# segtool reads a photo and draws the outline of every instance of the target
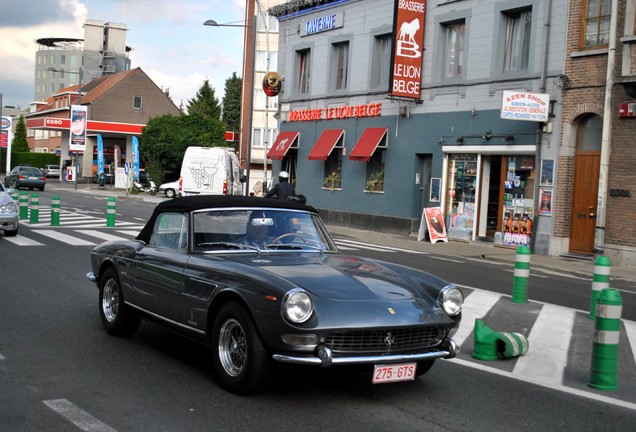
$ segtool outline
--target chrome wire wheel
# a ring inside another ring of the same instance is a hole
[[[104,316],[108,322],[114,322],[117,318],[119,312],[120,304],[120,299],[116,281],[113,279],[109,279],[104,285],[103,289],[102,302],[102,309]]]
[[[240,323],[235,318],[230,318],[224,322],[220,330],[218,344],[219,359],[224,370],[229,376],[236,377],[240,375],[244,368],[247,360],[247,338],[244,330]]]

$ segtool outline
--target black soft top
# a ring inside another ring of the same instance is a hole
[[[287,209],[302,210],[317,213],[316,209],[310,206],[304,205],[292,200],[283,200],[257,197],[218,195],[194,195],[196,196],[179,197],[159,203],[155,208],[153,213],[142,230],[135,239],[148,243],[156,220],[159,214],[167,212],[188,212],[202,209],[225,208],[239,207],[246,208],[266,208]]]

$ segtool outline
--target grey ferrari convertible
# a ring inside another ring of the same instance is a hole
[[[212,345],[214,368],[223,387],[237,395],[261,391],[271,374],[268,369],[272,362],[306,365],[310,367],[336,367],[340,365],[358,365],[369,370],[374,383],[411,380],[428,371],[436,359],[455,357],[457,348],[452,338],[460,323],[464,295],[457,287],[429,273],[391,263],[341,254],[338,250],[314,208],[293,201],[237,196],[193,196],[172,199],[158,204],[150,218],[135,240],[105,242],[91,251],[92,270],[87,276],[99,288],[99,312],[106,332],[118,336],[130,335],[137,330],[142,318],[153,319]]]

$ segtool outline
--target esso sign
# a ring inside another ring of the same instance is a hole
[[[5,117],[2,117],[1,122],[1,129],[7,129],[11,126],[11,122],[9,118]]]
[[[62,126],[63,124],[63,120],[61,119],[57,119],[47,118],[46,121],[46,126]]]

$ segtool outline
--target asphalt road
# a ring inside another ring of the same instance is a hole
[[[266,431],[291,430],[314,431],[332,430],[363,431],[525,431],[548,430],[605,431],[632,430],[636,421],[636,405],[615,403],[601,395],[589,396],[531,383],[485,368],[468,367],[465,360],[438,361],[430,372],[414,382],[374,386],[367,375],[349,371],[281,367],[270,373],[275,383],[264,395],[240,397],[227,393],[218,386],[210,363],[209,349],[147,321],[131,339],[106,336],[99,319],[96,288],[86,280],[91,245],[73,246],[44,234],[45,229],[23,225],[19,236],[43,245],[23,246],[0,239],[1,286],[0,317],[0,431]],[[501,284],[491,266],[475,262],[464,274],[462,264],[438,259],[436,273],[447,272],[460,283],[496,288]],[[106,198],[62,191],[63,206],[88,219],[105,216]],[[151,211],[154,204],[141,201],[119,200],[117,204],[118,221],[133,230]],[[555,279],[560,292],[551,299],[571,302],[576,308],[576,281]],[[402,253],[394,259],[410,266],[417,257]],[[74,237],[90,238],[70,227],[56,229]],[[40,192],[42,206],[57,191]],[[112,229],[90,228],[95,231],[113,233]],[[360,249],[359,254],[379,253]]]

